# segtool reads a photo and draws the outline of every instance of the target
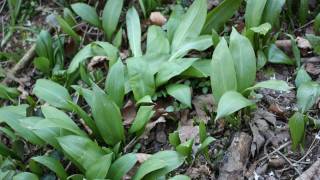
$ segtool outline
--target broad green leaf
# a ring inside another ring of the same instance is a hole
[[[165,26],[167,30],[167,36],[170,43],[171,43],[175,32],[176,32],[176,30],[181,21],[184,14],[184,8],[179,4],[177,5],[175,5],[173,9],[171,15],[170,13],[170,17],[168,21],[165,25]]]
[[[258,0],[260,1],[254,0],[247,0],[245,15],[245,24],[247,29],[254,28],[252,27],[257,27],[261,24],[262,14],[263,16],[263,11],[265,7],[267,0]]]
[[[147,15],[159,5],[159,0],[139,0],[139,3],[142,11],[145,17],[147,17]]]
[[[262,18],[263,14],[263,11],[265,7],[267,0],[247,0],[245,15],[245,24],[247,29],[246,34],[246,35],[250,40],[252,43],[254,40],[254,31],[250,29],[259,26],[261,23]]]
[[[28,172],[22,172],[18,174],[14,176],[13,175],[13,180],[39,180],[39,179],[35,174]]]
[[[302,142],[305,135],[305,118],[303,114],[298,112],[296,112],[293,116],[289,118],[289,124],[290,132],[292,140],[292,149],[294,149],[295,150],[301,142]]]
[[[94,95],[93,96],[92,113],[96,123],[98,129],[105,142],[110,145],[114,145],[123,140],[124,140],[124,128],[122,124],[122,119],[120,111],[118,107],[110,97],[109,97],[96,85],[94,85],[93,88]]]
[[[179,75],[184,71],[190,67],[194,62],[198,60],[197,58],[183,58],[179,59],[175,59],[162,64],[156,76],[156,86],[158,87],[164,84],[172,78]]]
[[[48,60],[46,57],[38,57],[34,59],[33,63],[36,68],[47,75],[50,74],[51,69],[50,64],[49,58]]]
[[[194,143],[194,139],[190,139],[185,142],[180,144],[176,147],[176,151],[180,153],[181,154],[186,157],[190,157],[192,153],[192,147]]]
[[[276,80],[272,79],[273,80],[268,80],[260,82],[251,87],[248,88],[244,91],[248,90],[252,90],[260,88],[264,88],[269,89],[280,91],[287,91],[285,92],[291,91],[289,90],[293,88],[289,86],[288,85],[285,81],[280,80]]]
[[[79,95],[83,96],[87,104],[91,107],[93,106],[93,102],[92,98],[94,94],[93,95],[93,91],[85,88],[81,88],[83,87],[77,85],[73,85],[72,88],[76,90]]]
[[[233,28],[230,38],[230,50],[235,69],[237,82],[237,87],[238,91],[242,92],[245,89],[249,87],[254,83],[256,76],[256,59],[253,47],[252,46],[250,40],[245,37],[241,35]]]
[[[34,86],[33,92],[38,98],[43,100],[50,104],[51,105],[60,108],[68,110],[72,110],[73,109],[69,106],[68,101],[71,101],[71,97],[68,92],[66,88],[65,88],[59,84],[49,80],[44,79],[40,79],[36,81],[35,88]]]
[[[211,75],[211,85],[214,97],[216,102],[219,102],[220,97],[226,92],[230,90],[236,90],[237,88],[237,84],[236,73],[231,53],[224,38],[221,38],[221,39],[218,45],[215,49],[212,56],[211,67],[212,68]]]
[[[95,51],[95,55],[102,56],[106,56],[108,61],[110,61],[109,66],[110,64],[112,65],[117,61],[119,57],[119,53],[117,48],[108,42],[99,41],[95,41],[94,43],[93,41],[93,45],[98,45],[101,48],[94,48],[93,51],[98,50],[102,50],[99,52]],[[92,46],[94,47],[96,46]]]
[[[266,23],[262,24],[256,27],[251,27],[250,30],[256,33],[260,34],[264,36],[271,30],[272,26],[271,27],[270,23]]]
[[[11,156],[13,158],[18,158],[19,160],[19,156],[17,156],[14,152],[1,142],[0,143],[0,155],[3,156],[8,157],[6,156]]]
[[[141,43],[141,30],[139,16],[135,8],[133,7],[127,11],[126,17],[127,33],[130,48],[134,57],[137,57],[142,56]]]
[[[239,8],[241,4],[242,0],[224,0],[223,2],[218,5],[219,6],[215,8],[209,12],[206,18],[205,24],[202,30],[202,34],[211,34],[213,29],[217,32],[221,32],[223,28],[225,23],[232,17]]]
[[[210,66],[211,60],[198,60],[193,63],[191,67],[190,67],[180,75],[185,76],[186,76],[202,78],[209,77],[211,73],[211,64]]]
[[[207,134],[206,126],[203,120],[201,120],[199,124],[199,136],[201,144],[205,139],[206,139],[208,135]]]
[[[136,104],[137,105],[148,103],[146,104],[152,104],[153,103],[152,99],[150,95],[146,95],[148,96],[145,96],[139,100]]]
[[[312,80],[308,73],[307,73],[303,67],[301,67],[298,71],[296,76],[295,83],[296,87],[299,88],[301,84],[303,84],[304,83]]]
[[[130,133],[134,133],[139,131],[143,129],[149,121],[151,117],[152,117],[155,112],[153,109],[153,106],[140,106],[140,107],[135,118],[131,127],[129,130]]]
[[[206,0],[196,0],[190,7],[186,13],[183,17],[174,34],[172,42],[172,51],[170,52],[174,52],[178,50],[185,42],[188,39],[197,37],[200,33],[205,22],[205,20],[207,12],[207,4]]]
[[[97,27],[101,27],[101,21],[100,23],[99,17],[95,9],[95,8],[92,7],[84,3],[75,3],[71,5],[72,10],[78,15],[85,21],[92,25]]]
[[[315,82],[310,81],[308,82],[302,83],[299,87],[297,91],[297,103],[299,110],[303,113],[304,113],[310,109],[316,102],[320,94],[320,88],[319,84]]]
[[[123,0],[108,0],[106,4],[105,5],[102,16],[102,26],[106,35],[108,40],[110,41],[112,37],[112,36],[116,29],[119,21],[119,19],[123,5]]]
[[[87,136],[76,124],[69,116],[62,111],[50,106],[42,106],[41,108],[42,112],[46,118],[43,123],[47,123],[48,127],[56,127],[70,131],[80,136],[84,136],[85,137]]]
[[[74,15],[70,9],[68,8],[64,8],[63,11],[63,17],[64,19],[69,25],[70,26],[72,27],[76,25],[77,23],[75,19]]]
[[[299,19],[300,25],[304,25],[307,21],[308,16],[309,12],[308,13],[309,9],[309,0],[300,0],[299,9]]]
[[[46,156],[35,156],[37,157],[32,157],[31,159],[43,165],[51,170],[56,173],[59,178],[63,180],[66,180],[68,175],[67,174],[62,165],[58,160],[52,157]]]
[[[274,44],[271,44],[269,48],[268,49],[268,61],[272,63],[281,64],[293,65],[296,63],[290,58],[281,50]]]
[[[74,72],[79,67],[80,63],[81,63],[88,58],[93,57],[91,56],[95,56],[94,55],[92,51],[92,45],[90,44],[88,45],[87,45],[79,51],[78,52],[73,58],[68,68],[68,73],[70,74]]]
[[[277,28],[279,27],[279,23],[280,15],[282,8],[286,1],[287,0],[268,0],[265,6],[265,8],[263,12],[262,22],[266,22],[270,23],[272,27]]]
[[[320,34],[320,14],[319,12],[314,21],[314,23],[313,27],[314,31],[318,34]]]
[[[89,179],[104,179],[106,176],[110,167],[112,160],[113,153],[111,153],[106,155],[105,155],[99,159],[98,158],[97,162],[90,167],[89,168],[86,172],[86,177]]]
[[[191,180],[191,178],[185,175],[177,175],[171,178],[168,179],[170,180]]]
[[[139,168],[135,174],[133,178],[133,180],[140,180],[144,178],[147,174],[160,169],[164,168],[166,166],[166,162],[162,160],[157,159],[153,159],[151,160],[146,160]]]
[[[177,131],[174,132],[169,134],[169,141],[172,146],[177,147],[181,142],[179,135],[179,132]]]
[[[98,160],[102,158],[105,154],[104,150],[97,145],[98,144],[94,142],[87,138],[79,136],[71,135],[67,136],[59,137],[57,139],[60,145],[64,152],[67,156],[80,170],[84,172],[86,171],[94,165]]]
[[[152,75],[155,75],[161,68],[161,66],[167,62],[170,56],[169,54],[147,54],[138,58],[140,59],[150,67],[149,70]],[[138,59],[137,57],[136,59]]]
[[[262,50],[258,50],[257,55],[257,70],[259,70],[264,67],[267,62],[267,58],[265,54]]]
[[[52,38],[49,32],[44,30],[42,30],[38,36],[36,42],[36,50],[35,50],[38,56],[48,58],[50,62],[50,67],[53,66],[54,56],[53,58],[54,54],[52,44]]]
[[[192,50],[203,51],[207,49],[212,46],[212,37],[209,35],[205,35],[186,40],[184,44],[183,44],[175,51],[173,51],[169,61],[171,61],[175,59],[181,58],[187,54],[188,52]]]
[[[217,46],[220,40],[220,36],[219,35],[214,28],[213,30],[212,28],[212,38],[213,46]]]
[[[191,90],[189,86],[182,84],[172,84],[168,86],[167,85],[166,89],[169,95],[173,97],[182,103],[186,105],[191,108]]]
[[[147,41],[146,54],[169,54],[170,50],[170,45],[168,39],[167,39],[164,31],[158,26],[153,25],[148,28]]]
[[[155,84],[153,75],[152,71],[152,67],[147,64],[143,59],[139,58],[131,58],[127,60],[127,64],[129,79],[130,86],[133,92],[135,100],[137,101],[144,97],[144,96],[148,95],[152,96],[155,92]]]
[[[120,109],[122,106],[125,93],[125,81],[124,66],[121,59],[117,59],[119,60],[110,68],[107,76],[105,85],[105,89],[108,95],[118,106]]]
[[[206,138],[205,138],[203,142],[202,141],[198,150],[199,153],[205,150],[210,144],[216,140],[216,139],[210,136]]]
[[[155,159],[164,161],[166,165],[165,167],[158,170],[154,171],[150,173],[145,176],[145,179],[155,179],[156,177],[160,177],[165,175],[170,172],[182,165],[185,159],[185,157],[175,151],[165,150],[166,151],[161,151],[151,156],[148,160],[144,161],[144,163],[147,163],[147,161],[152,161]]]
[[[137,161],[137,158],[135,154],[131,153],[124,155],[119,158],[114,162],[112,164],[110,168],[108,173],[107,178],[114,180],[121,180],[123,176],[133,168]]]
[[[310,43],[315,53],[318,53],[316,54],[320,55],[320,36],[316,36],[312,34],[306,34],[306,37],[307,39]]]
[[[58,22],[60,27],[61,27],[62,31],[63,31],[70,36],[78,43],[80,42],[81,38],[72,28],[61,16],[56,16],[56,18]]]
[[[122,38],[123,30],[124,29],[120,28],[115,35],[113,40],[112,43],[115,47],[120,48],[122,44]]]
[[[227,116],[245,107],[253,105],[254,103],[244,97],[239,93],[235,91],[227,91],[229,92],[225,92],[221,98],[218,104],[217,111],[217,115],[215,119],[216,120]]]
[[[13,100],[12,101],[20,95],[19,91],[15,88],[11,88],[4,85],[5,84],[0,84],[0,98],[9,100]]]

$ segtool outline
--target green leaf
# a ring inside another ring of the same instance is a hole
[[[183,58],[179,59],[175,59],[162,64],[156,76],[156,86],[158,87],[164,84],[172,78],[179,75],[184,71],[188,69],[194,62],[198,60],[197,58]]]
[[[116,180],[121,180],[124,175],[131,170],[136,163],[137,162],[137,158],[135,154],[131,153],[124,155],[119,158],[113,163],[112,164],[110,168],[107,176],[109,179]]]
[[[94,85],[93,88],[94,96],[93,96],[92,113],[96,123],[98,129],[105,142],[110,145],[114,145],[123,140],[124,140],[124,128],[122,124],[122,119],[120,111],[117,105],[96,85]]]
[[[176,4],[173,9],[171,15],[170,13],[170,17],[168,21],[165,25],[167,30],[167,36],[170,43],[171,43],[175,32],[183,17],[184,13],[184,9],[180,4]]]
[[[150,95],[146,95],[148,96],[145,96],[139,100],[136,104],[136,105],[145,104],[152,104],[153,102]]]
[[[307,73],[303,67],[301,67],[298,71],[296,76],[295,83],[297,88],[299,88],[301,84],[304,84],[302,83],[308,82],[312,80],[308,73]]]
[[[37,157],[32,157],[31,159],[45,166],[57,174],[58,177],[63,180],[66,180],[68,175],[67,174],[62,165],[57,159],[47,156],[35,156]]]
[[[147,160],[143,162],[143,164],[148,162],[146,161],[152,161],[155,159],[164,161],[166,165],[165,167],[158,170],[152,172],[148,174],[143,178],[148,179],[156,179],[154,178],[163,176],[177,168],[181,165],[182,165],[185,159],[185,157],[175,151],[165,150],[166,151],[161,151],[153,155]]]
[[[237,87],[238,91],[242,92],[245,89],[249,87],[255,82],[256,74],[256,59],[253,47],[252,46],[250,40],[245,37],[241,35],[233,28],[230,38],[230,50],[235,69],[237,82]]]
[[[119,21],[119,19],[123,5],[123,0],[108,0],[106,4],[105,5],[102,16],[102,25],[103,29],[106,34],[108,40],[110,41],[112,36],[116,29]]]
[[[13,180],[39,180],[39,179],[35,174],[27,172],[23,172],[18,174],[14,176],[13,175]]]
[[[81,62],[82,64],[82,61],[86,60],[86,59],[91,57],[95,55],[93,54],[91,44],[90,44],[88,45],[87,45],[79,51],[78,52],[73,58],[68,68],[68,73],[70,74],[74,72],[79,66]]]
[[[90,167],[89,168],[86,172],[86,177],[89,179],[104,179],[106,176],[110,167],[112,160],[113,153],[111,153],[106,155],[105,155],[99,159],[98,158],[97,162]]]
[[[227,116],[245,107],[253,105],[254,103],[244,97],[239,93],[235,91],[227,91],[229,92],[225,92],[221,98],[218,104],[217,111],[217,115],[215,119],[216,120]]]
[[[201,120],[199,126],[199,136],[201,144],[205,139],[206,139],[208,135],[207,134],[206,126],[203,120]]]
[[[149,121],[151,117],[152,117],[155,112],[153,109],[153,106],[140,106],[140,107],[135,118],[131,127],[129,130],[130,133],[134,133],[139,131],[143,129]]]
[[[310,43],[315,53],[318,53],[316,54],[320,55],[320,36],[316,36],[312,34],[306,34],[306,38]]]
[[[71,101],[71,98],[66,88],[65,88],[59,84],[49,80],[44,79],[40,79],[36,81],[35,88],[34,86],[33,92],[38,98],[43,100],[50,104],[51,105],[60,108],[68,110],[72,110],[72,109],[68,103],[68,101]]]
[[[122,106],[125,93],[125,81],[124,66],[121,59],[117,59],[119,60],[110,68],[107,76],[105,85],[105,89],[108,95],[118,106],[120,109]]]
[[[134,57],[137,57],[142,56],[141,43],[141,30],[139,16],[135,8],[133,7],[127,11],[126,17],[127,33],[130,48]]]
[[[319,84],[315,82],[310,81],[308,82],[302,83],[299,87],[297,91],[297,103],[299,110],[303,113],[304,113],[310,109],[316,102],[320,94],[320,88]]]
[[[172,146],[177,147],[181,142],[179,135],[179,132],[177,131],[174,132],[169,134],[169,141]]]
[[[34,59],[33,63],[36,68],[47,75],[50,74],[51,69],[50,66],[50,61],[45,57],[38,57]]]
[[[5,84],[0,84],[0,98],[9,100],[14,101],[14,99],[18,97],[20,95],[19,91],[15,88],[11,88],[4,85]]]
[[[185,175],[177,175],[173,177],[168,180],[191,180],[191,178]]]
[[[303,25],[307,22],[309,7],[309,0],[300,0],[299,9],[299,21],[301,25]]]
[[[172,54],[169,60],[170,61],[174,60],[175,59],[181,58],[187,54],[188,52],[192,50],[203,51],[207,49],[212,46],[213,42],[212,41],[212,37],[209,35],[205,35],[186,40],[184,44],[179,47],[176,51],[172,52]]]
[[[50,67],[54,66],[53,65],[54,57],[52,44],[52,38],[49,32],[44,30],[42,30],[38,36],[36,42],[36,50],[35,50],[38,56],[48,58],[50,62]]]
[[[169,95],[173,97],[182,103],[186,105],[191,108],[191,88],[189,86],[182,84],[172,84],[168,86],[167,85],[166,89]]]
[[[159,4],[158,0],[139,0],[139,3],[142,11],[145,17],[147,17],[147,15],[159,5]]]
[[[211,34],[213,29],[217,32],[221,32],[223,28],[225,23],[232,17],[239,8],[241,4],[242,0],[224,0],[223,2],[219,4],[219,6],[215,8],[211,11],[208,14],[206,18],[205,24],[202,30],[202,34]]]
[[[140,180],[148,174],[154,171],[164,168],[166,166],[166,162],[162,160],[157,159],[153,159],[151,160],[146,160],[139,168],[133,178],[133,180]]]
[[[246,89],[245,91],[250,90],[258,89],[259,88],[263,88],[275,90],[280,91],[287,91],[285,92],[291,91],[289,90],[293,88],[289,86],[288,85],[285,81],[280,80],[276,80],[272,79],[273,80],[268,80],[260,82],[251,87]]]
[[[164,31],[158,26],[153,25],[148,28],[147,39],[146,55],[147,54],[169,54],[170,50],[170,45],[168,39],[167,39]]]
[[[298,112],[296,112],[293,116],[289,118],[289,124],[290,132],[292,140],[292,149],[294,149],[295,150],[301,142],[302,142],[305,135],[305,119],[304,115]]]
[[[264,67],[267,62],[267,58],[265,54],[262,50],[258,50],[257,55],[257,70],[259,70]]]
[[[78,43],[80,43],[81,38],[73,29],[61,16],[56,16],[56,18],[58,22],[60,27],[61,27],[62,31],[69,35],[70,36]]]
[[[260,1],[254,0],[247,0],[245,15],[245,24],[247,29],[249,29],[254,27],[258,27],[261,23],[262,15],[263,15],[263,11],[265,7],[267,0],[258,0]]]
[[[220,42],[219,43],[215,49],[212,56],[211,67],[212,68],[211,75],[211,85],[214,97],[216,102],[219,102],[220,97],[226,92],[230,90],[236,90],[237,88],[237,84],[236,73],[231,53],[224,38],[221,38]]]
[[[257,27],[253,27],[249,29],[256,33],[260,34],[264,36],[271,30],[272,26],[271,27],[270,23],[264,23]]]
[[[102,56],[106,56],[108,61],[110,61],[109,66],[110,64],[112,65],[117,61],[119,57],[119,53],[117,48],[111,44],[107,42],[100,41],[96,41],[92,43],[94,44],[93,45],[97,45],[101,48],[96,48],[97,52],[95,52],[95,55]],[[96,46],[92,46],[94,47]],[[93,50],[95,50],[94,48]],[[100,49],[100,53],[99,51]]]
[[[205,20],[207,12],[207,4],[206,0],[196,0],[190,7],[186,13],[183,17],[174,34],[172,42],[172,51],[170,52],[174,52],[178,50],[185,42],[188,39],[197,37],[200,33],[205,22]],[[211,33],[211,28],[210,31]]]
[[[116,48],[120,48],[122,44],[122,39],[123,29],[121,28],[117,31],[116,35],[115,35],[113,40],[112,43]]]
[[[77,23],[75,19],[74,15],[70,9],[68,8],[64,8],[63,11],[63,17],[64,19],[69,25],[70,26],[72,27],[76,25]]]
[[[318,34],[320,34],[320,14],[319,12],[314,21],[314,23],[313,27],[314,31]]]
[[[183,156],[190,157],[192,153],[192,148],[194,141],[194,139],[189,139],[189,140],[185,142],[180,144],[176,147],[176,151],[183,155]]]
[[[92,7],[84,3],[75,3],[71,5],[71,7],[76,14],[80,16],[83,20],[94,26],[99,27],[101,27],[101,23],[99,19],[99,17],[95,9],[95,8]]]
[[[151,70],[152,70],[153,66],[149,66],[143,59],[139,58],[131,58],[127,60],[127,64],[129,80],[130,86],[133,92],[135,100],[137,101],[144,97],[144,96],[148,95],[152,96],[155,92],[155,84],[153,74]]]
[[[268,0],[265,6],[265,8],[263,12],[262,22],[266,22],[270,23],[272,27],[278,28],[279,27],[279,23],[280,15],[282,8],[286,1],[287,0]]]
[[[98,160],[102,158],[105,154],[104,150],[97,145],[98,144],[94,142],[87,138],[79,136],[71,135],[67,136],[59,137],[57,139],[61,147],[69,159],[83,172],[87,171],[89,169],[94,165],[95,165]]]
[[[13,158],[18,158],[19,160],[19,156],[14,153],[14,152],[1,142],[0,143],[0,155],[3,156],[8,157],[6,156],[11,156]]]
[[[84,136],[85,137],[87,136],[76,124],[68,115],[61,111],[53,107],[47,106],[42,106],[41,108],[42,112],[46,118],[47,119],[43,121],[43,123],[47,123],[48,127],[59,127],[59,128],[68,130],[80,136]]]
[[[209,145],[216,140],[216,139],[210,136],[208,137],[205,139],[204,139],[203,143],[202,141],[198,150],[199,153],[203,151],[207,148],[208,148]]]
[[[281,64],[293,65],[296,63],[290,58],[281,50],[274,44],[271,44],[269,48],[268,49],[268,61],[272,63]]]
[[[199,60],[194,62],[191,67],[190,67],[180,75],[184,76],[187,76],[201,78],[205,78],[209,76],[210,76],[211,72],[211,60],[206,60],[207,59],[203,60]]]

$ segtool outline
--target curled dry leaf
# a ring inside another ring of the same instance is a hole
[[[106,61],[106,57],[104,56],[93,56],[95,57],[91,58],[90,62],[88,63],[87,67],[89,71],[93,71],[99,64],[104,62]]]
[[[309,41],[306,39],[302,37],[298,37],[296,38],[297,44],[297,46],[302,49],[311,49],[312,47]]]
[[[165,24],[167,20],[161,13],[162,12],[153,12],[151,13],[149,18],[152,24],[156,25],[161,26]]]
[[[128,100],[126,104],[124,106],[122,110],[122,116],[124,120],[123,124],[125,125],[129,125],[132,124],[133,121],[136,116],[136,108],[134,102],[132,100]]]
[[[281,117],[284,113],[283,106],[282,108],[279,104],[275,103],[273,103],[269,106],[268,110],[278,115],[281,115]]]

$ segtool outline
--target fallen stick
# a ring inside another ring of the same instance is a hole
[[[8,71],[6,77],[1,83],[6,85],[11,81],[16,79],[16,76],[20,71],[31,63],[35,55],[36,44],[34,44],[26,53],[21,59],[12,69]]]

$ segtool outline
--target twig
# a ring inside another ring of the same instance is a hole
[[[294,30],[294,32],[298,31],[312,24],[313,22],[314,24],[314,20],[312,20],[302,26]]]
[[[291,141],[286,142],[285,144],[283,144],[279,147],[270,153],[268,153],[263,157],[261,158],[256,162],[260,162],[272,155],[278,151],[279,151],[291,144]]]
[[[276,152],[284,158],[290,165],[291,166],[293,167],[295,171],[299,174],[300,177],[301,173],[299,170],[300,169],[297,169],[295,165],[282,153],[280,151],[273,148]]]

